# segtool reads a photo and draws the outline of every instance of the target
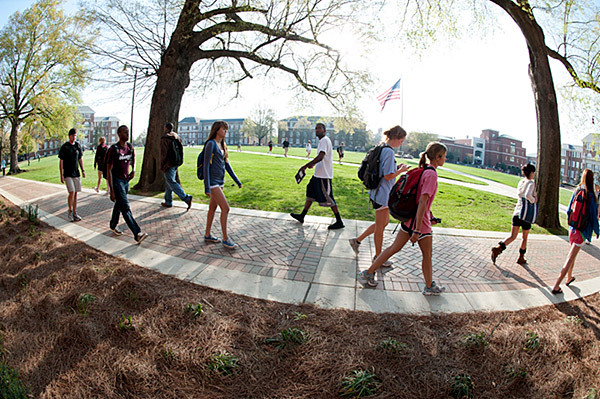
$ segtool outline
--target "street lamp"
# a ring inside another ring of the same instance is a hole
[[[131,134],[130,137],[130,141],[133,142],[133,119],[134,109],[135,97],[137,78],[138,71],[143,71],[145,78],[149,76],[148,72],[148,68],[142,68],[138,67],[125,63],[123,70],[124,72],[128,67],[134,69],[134,81],[132,95],[131,112],[129,129]]]

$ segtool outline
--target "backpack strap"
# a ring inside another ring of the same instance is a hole
[[[423,169],[420,175],[419,176],[416,186],[417,186],[417,191],[418,191],[420,184],[421,179],[425,171],[429,169],[430,170],[434,170],[435,172],[435,168],[431,167],[431,166],[427,164],[421,169]],[[410,229],[414,231],[415,224],[416,218],[416,213],[415,216],[412,220],[411,224]],[[420,199],[420,196],[419,198],[417,201],[421,200]],[[418,208],[417,206],[417,210],[418,212]]]

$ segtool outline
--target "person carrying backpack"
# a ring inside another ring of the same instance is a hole
[[[555,284],[552,290],[552,294],[556,295],[564,293],[559,286],[566,275],[567,278],[567,286],[574,282],[575,278],[572,274],[576,257],[584,243],[585,239],[590,242],[594,232],[598,238],[600,231],[598,220],[599,215],[598,202],[595,195],[594,188],[594,175],[591,169],[585,169],[582,175],[581,181],[577,189],[573,194],[569,205],[567,213],[569,224],[569,240],[571,247],[565,263]]]
[[[374,233],[375,253],[373,261],[380,255],[382,251],[383,237],[385,228],[389,222],[389,217],[388,200],[390,191],[395,182],[397,176],[407,171],[410,167],[403,164],[397,165],[395,159],[395,152],[393,148],[399,148],[405,140],[407,133],[401,126],[396,126],[383,133],[386,145],[382,148],[379,156],[378,173],[380,180],[377,187],[369,190],[369,198],[375,212],[375,222],[371,225],[357,237],[349,240],[350,245],[358,257],[361,242],[370,235]],[[392,263],[387,259],[382,266],[385,267],[391,267]]]
[[[400,230],[393,244],[387,248],[375,259],[370,268],[359,273],[358,278],[362,283],[372,287],[376,287],[375,272],[392,256],[401,250],[407,242],[418,243],[422,253],[422,269],[426,285],[422,293],[427,296],[432,295],[438,295],[444,291],[446,287],[438,286],[432,279],[432,224],[438,223],[431,217],[431,206],[437,191],[437,174],[436,169],[444,164],[446,160],[447,146],[438,142],[430,142],[427,147],[425,152],[421,153],[419,164],[419,168],[423,168],[417,191],[418,205],[416,216],[400,225]],[[426,168],[428,159],[430,168]]]
[[[186,194],[181,185],[178,183],[176,178],[178,169],[183,163],[183,148],[180,137],[173,131],[173,124],[168,121],[165,125],[165,133],[161,136],[160,145],[160,151],[161,155],[160,166],[164,174],[165,186],[164,202],[161,203],[161,206],[168,208],[172,207],[173,197],[173,192],[183,201],[187,204],[187,211],[191,208],[193,196]]]
[[[491,261],[495,264],[497,258],[506,248],[510,244],[517,238],[520,227],[522,230],[522,240],[519,252],[519,257],[516,262],[521,265],[528,264],[524,256],[526,252],[528,235],[532,226],[530,223],[519,218],[523,204],[524,197],[529,203],[537,203],[537,198],[534,179],[535,175],[535,166],[528,164],[521,167],[521,170],[524,177],[518,184],[517,191],[518,198],[513,213],[511,235],[504,240],[499,242],[498,246],[491,248]]]

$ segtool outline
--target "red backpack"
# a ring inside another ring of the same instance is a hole
[[[423,168],[417,168],[409,170],[407,173],[401,176],[391,189],[388,202],[389,211],[392,216],[399,221],[404,222],[415,217],[418,207],[418,201],[417,194],[421,178],[424,171],[428,169],[434,170],[436,169],[430,166],[426,166]]]
[[[569,226],[570,226],[577,230],[582,231],[587,227],[588,221],[588,196],[586,191],[582,188],[578,188],[574,195],[569,210],[567,211],[568,221]]]

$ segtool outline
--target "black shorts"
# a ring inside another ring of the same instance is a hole
[[[414,231],[414,230],[410,228],[403,223],[401,223],[400,226],[401,230],[408,234],[411,237]],[[425,237],[432,236],[432,235],[431,231],[430,233],[420,233],[418,239],[419,240]]]
[[[373,201],[375,200],[370,199],[370,201],[374,210],[376,210],[382,207],[382,205],[377,203],[377,202]]]
[[[329,207],[336,205],[333,194],[331,180],[323,178],[318,178],[313,176],[309,182],[306,188],[306,195],[307,199],[318,202],[320,206]]]
[[[529,223],[520,219],[517,215],[514,215],[512,221],[512,226],[521,227],[524,231],[532,229],[531,228],[531,223]]]

